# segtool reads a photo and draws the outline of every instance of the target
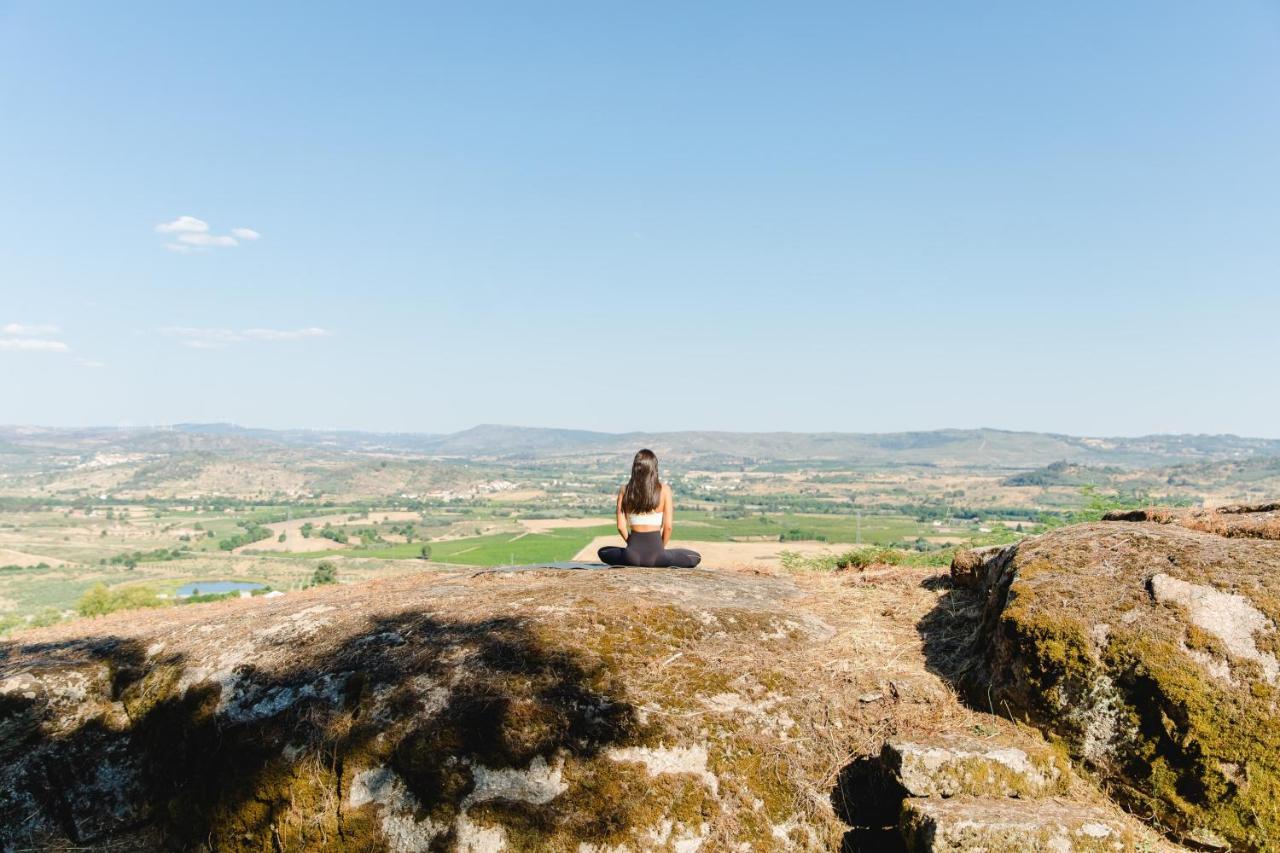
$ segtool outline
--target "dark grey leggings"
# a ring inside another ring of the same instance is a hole
[[[598,556],[600,561],[613,566],[628,566],[693,568],[699,564],[701,557],[697,552],[687,549],[664,549],[661,532],[638,532],[632,531],[625,548],[614,546],[608,546],[598,549]]]

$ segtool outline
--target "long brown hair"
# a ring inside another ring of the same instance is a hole
[[[634,456],[630,478],[623,491],[622,508],[625,514],[640,514],[654,511],[659,507],[661,496],[661,482],[658,475],[658,464],[656,455],[650,449],[642,449]]]

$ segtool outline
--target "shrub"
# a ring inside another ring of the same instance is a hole
[[[827,541],[827,537],[819,533],[798,528],[792,528],[780,534],[780,541],[816,541],[823,542]]]
[[[77,604],[76,609],[83,616],[97,616],[123,610],[165,606],[168,602],[157,597],[155,591],[146,586],[133,586],[112,590],[103,583],[99,583],[87,590]]]
[[[212,593],[202,594],[194,593],[179,600],[182,605],[206,603],[225,600],[232,598],[239,598],[239,591],[232,591],[225,593]]]
[[[92,616],[103,615],[110,612],[111,593],[105,584],[99,583],[87,590],[82,596],[77,604],[77,611],[83,616]]]
[[[850,568],[862,569],[875,564],[887,565],[901,565],[904,561],[903,554],[897,550],[885,548],[867,549],[851,550],[835,558],[834,567],[841,570]]]
[[[778,555],[782,566],[789,571],[830,571],[834,565],[834,557],[828,554],[808,555],[788,550],[784,550]]]
[[[931,567],[949,565],[955,549],[940,549],[921,552],[882,547],[853,549],[838,555],[829,553],[809,555],[783,550],[779,556],[783,567],[792,571],[825,571],[855,569],[863,569],[875,565]]]
[[[29,623],[31,627],[46,627],[54,624],[62,620],[62,616],[61,612],[51,607],[45,607],[31,618]]]
[[[346,533],[339,529],[327,525],[322,531],[320,535],[325,538],[329,539],[340,544],[347,544],[349,539]]]
[[[313,574],[311,582],[312,587],[313,586],[337,583],[337,568],[334,563],[327,561],[322,561],[316,568]]]

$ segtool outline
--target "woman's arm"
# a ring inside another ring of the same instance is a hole
[[[662,541],[665,548],[671,536],[673,528],[673,493],[668,485],[663,484],[663,500]]]
[[[626,518],[622,508],[623,490],[620,489],[617,496],[616,505],[616,523],[618,531],[624,542],[628,542],[628,534]]]

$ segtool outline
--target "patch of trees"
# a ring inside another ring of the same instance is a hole
[[[271,538],[274,534],[270,529],[255,522],[243,521],[238,524],[244,529],[243,533],[233,535],[218,541],[218,546],[221,550],[230,551],[236,548]]]
[[[24,566],[16,564],[12,564],[0,566],[0,572],[32,570],[46,570],[51,568],[50,564],[42,561],[34,565],[28,566]]]
[[[942,503],[934,504],[893,504],[881,503],[868,508],[883,514],[892,514],[913,517],[919,522],[968,520],[975,521],[991,519],[1027,520],[1030,512],[1026,507],[1003,507],[997,506],[976,508]],[[1046,514],[1052,516],[1060,514],[1052,511],[1041,511],[1042,515]]]
[[[749,502],[744,502],[741,497],[714,493],[698,493],[694,499],[701,503],[726,505],[723,517],[730,518],[740,518],[753,513],[764,512],[779,514],[794,513],[803,514],[847,515],[850,507],[847,502],[819,496],[775,495],[752,495]]]
[[[372,544],[386,542],[377,529],[373,527],[358,528],[354,531],[354,535],[360,538],[361,544],[367,546]]]
[[[99,564],[122,565],[129,569],[133,569],[139,564],[145,562],[165,562],[183,558],[188,553],[182,548],[167,549],[161,548],[145,552],[137,551],[118,554],[110,558],[101,560]]]
[[[176,600],[180,605],[207,603],[242,597],[240,591],[236,590],[223,593],[207,593],[201,594],[197,591],[191,595]],[[254,589],[249,593],[253,596],[263,595],[271,591],[270,586]]]
[[[814,541],[823,542],[827,541],[827,537],[823,534],[798,528],[793,528],[780,533],[780,541]]]
[[[320,534],[323,537],[340,544],[347,544],[349,541],[349,537],[343,530],[333,527],[330,523],[326,523]]]
[[[404,523],[406,524],[392,526],[389,531],[393,534],[403,536],[407,542],[411,543],[418,536],[414,523]]]

